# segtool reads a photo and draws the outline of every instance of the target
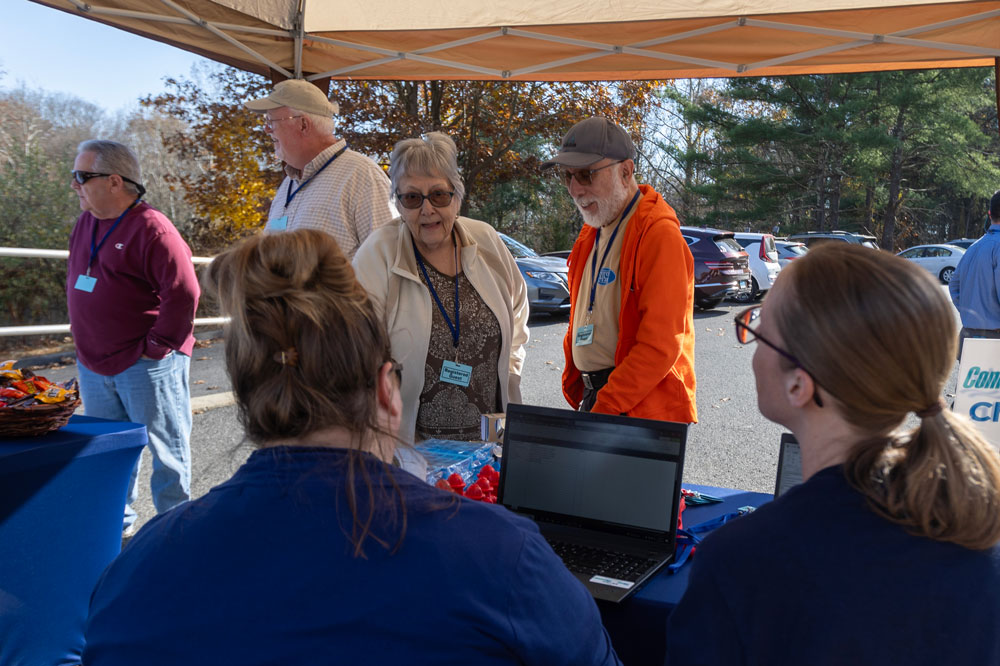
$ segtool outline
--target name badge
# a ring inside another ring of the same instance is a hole
[[[440,376],[440,381],[464,387],[468,387],[471,380],[472,366],[467,365],[451,361],[444,360]]]
[[[97,282],[96,278],[84,274],[80,274],[77,279],[74,288],[88,293],[93,292]]]
[[[617,278],[613,270],[607,267],[602,267],[599,272],[597,281],[599,285],[607,285],[613,282]]]
[[[266,231],[283,231],[287,229],[287,224],[288,220],[287,216],[283,216],[269,221],[266,226]]]
[[[594,337],[594,327],[593,323],[578,327],[575,339],[575,346],[584,346],[592,344]]]

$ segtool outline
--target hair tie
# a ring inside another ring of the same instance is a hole
[[[920,411],[915,412],[919,418],[924,419],[936,416],[941,413],[945,405],[944,400],[940,398],[935,403]]]
[[[273,359],[277,362],[284,366],[294,367],[297,365],[298,355],[295,347],[291,347],[287,350],[282,350],[274,354]]]

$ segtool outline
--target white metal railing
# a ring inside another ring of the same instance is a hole
[[[71,325],[67,324],[58,325],[18,326],[0,327],[0,337],[11,336],[69,334]],[[58,250],[0,247],[0,258],[6,257],[15,258],[41,258],[66,260],[70,253],[66,250]],[[193,322],[195,326],[218,325],[223,325],[230,320],[226,317],[213,317],[209,318],[196,318]],[[211,263],[213,257],[192,257],[192,261],[195,265]]]

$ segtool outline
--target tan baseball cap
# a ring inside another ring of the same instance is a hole
[[[243,103],[246,108],[257,113],[263,113],[269,110],[281,107],[288,107],[302,112],[331,117],[339,112],[338,104],[328,99],[318,87],[312,83],[302,79],[289,79],[278,83],[270,94],[265,97]]]

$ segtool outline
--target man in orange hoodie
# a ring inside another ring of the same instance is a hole
[[[693,258],[681,233],[675,212],[652,187],[635,183],[635,147],[625,130],[605,118],[593,117],[577,123],[564,137],[560,151],[542,167],[561,166],[561,177],[586,222],[575,243],[569,259],[570,325],[563,344],[566,359],[562,390],[568,402],[579,410],[689,423],[696,422],[693,313]]]

